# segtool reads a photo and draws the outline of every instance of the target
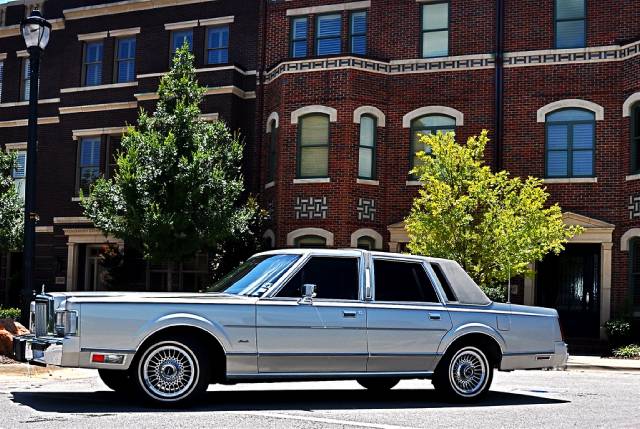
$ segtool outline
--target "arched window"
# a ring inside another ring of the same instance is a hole
[[[357,248],[367,250],[374,250],[376,249],[376,245],[375,240],[373,237],[365,236],[363,236],[357,239]]]
[[[277,143],[278,133],[277,122],[275,119],[270,122],[269,145],[268,161],[267,176],[267,181],[269,182],[273,181],[275,177],[275,173],[277,162]]]
[[[325,238],[320,236],[314,235],[307,235],[296,238],[294,242],[295,247],[300,248],[321,248],[326,247],[327,243]]]
[[[632,156],[631,159],[631,163],[632,173],[636,174],[640,172],[640,102],[636,102],[633,106],[631,110],[631,152]]]
[[[428,115],[414,119],[411,123],[411,169],[420,164],[420,161],[417,156],[418,152],[423,151],[429,154],[432,149],[420,141],[420,135],[434,134],[438,131],[447,132],[455,130],[456,123],[456,119],[452,117],[444,115]]]
[[[631,299],[635,311],[640,311],[640,238],[633,238],[629,244],[629,256],[630,258],[629,263],[630,267],[629,271],[630,275],[630,283]]]
[[[358,177],[362,179],[376,179],[376,136],[377,120],[373,115],[365,114],[360,119],[359,153],[359,168]]]
[[[546,115],[546,177],[551,178],[584,177],[593,177],[595,173],[594,165],[595,139],[595,112],[583,109],[568,108],[555,111]]]
[[[329,126],[330,116],[323,114],[309,114],[298,119],[298,143],[297,166],[297,178],[328,178],[329,133]]]

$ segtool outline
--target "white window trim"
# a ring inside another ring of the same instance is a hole
[[[596,103],[587,100],[577,99],[565,99],[550,103],[537,110],[537,122],[542,123],[546,122],[546,115],[559,109],[572,108],[586,109],[595,113],[596,121],[604,120],[604,108]]]
[[[267,229],[263,234],[262,236],[263,240],[268,238],[269,239],[270,239],[273,246],[275,249],[276,241],[276,237],[274,231],[270,229]]]
[[[383,236],[376,231],[372,229],[366,228],[361,228],[354,232],[351,236],[351,248],[357,248],[357,242],[359,238],[365,237],[369,237],[374,239],[375,243],[375,249],[371,250],[378,250],[383,248]]]
[[[269,116],[266,123],[266,134],[270,134],[272,130],[271,124],[273,120],[274,122],[275,120],[275,128],[278,129],[279,127],[279,114],[276,112],[272,112]]]
[[[464,126],[464,115],[460,110],[445,106],[426,106],[414,110],[403,116],[403,128],[410,128],[412,121],[421,117],[428,115],[446,115],[454,118],[457,126]]]
[[[234,22],[235,18],[234,16],[222,16],[224,17],[220,17],[205,19],[200,19],[199,22],[200,26],[212,26],[235,23]]]
[[[544,178],[543,181],[544,184],[580,184],[593,183],[597,183],[598,181],[597,177],[569,177],[567,178]]]
[[[291,124],[297,125],[300,117],[310,114],[315,113],[325,114],[329,116],[330,122],[337,122],[337,110],[333,108],[325,106],[319,105],[310,105],[299,108],[291,113]]]
[[[102,31],[104,32],[99,32],[83,34],[78,34],[77,37],[79,41],[89,41],[100,40],[108,37],[108,31]]]
[[[165,31],[166,30],[174,30],[191,29],[198,26],[198,20],[191,20],[189,21],[184,21],[180,22],[168,23],[164,24]]]
[[[377,120],[377,127],[386,127],[386,117],[384,113],[379,109],[373,106],[361,106],[354,110],[353,119],[353,123],[360,124],[362,116],[366,114],[375,117]]]
[[[634,238],[640,238],[640,228],[632,228],[627,231],[622,235],[621,240],[621,251],[629,252],[629,242]]]
[[[623,105],[623,117],[630,117],[631,115],[631,108],[635,103],[640,102],[640,92],[636,92],[630,96],[626,99]]]
[[[6,60],[7,56],[7,53],[0,53],[0,61]]]
[[[292,16],[320,14],[331,12],[335,12],[370,8],[371,4],[370,0],[360,1],[325,5],[299,8],[287,9],[286,16]]]
[[[108,34],[112,37],[118,37],[136,35],[140,33],[142,28],[138,27],[121,29],[114,30],[110,30]]]
[[[334,244],[334,234],[324,229],[318,228],[302,228],[289,232],[287,235],[287,246],[295,246],[295,239],[305,236],[318,236],[324,238],[326,241],[326,246],[331,248]]]

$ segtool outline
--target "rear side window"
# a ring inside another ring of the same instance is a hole
[[[276,296],[281,297],[291,297],[300,298],[303,284],[312,284],[316,285],[316,299],[323,299],[350,300],[358,300],[359,283],[358,266],[358,258],[350,258],[312,257],[287,283]]]
[[[430,302],[437,303],[438,301],[434,288],[427,275],[422,265],[418,263],[399,262],[384,260],[374,260],[375,290],[375,301],[425,302]]]
[[[457,299],[448,281],[441,268],[438,264],[431,264],[431,265],[444,292],[446,296],[448,302],[456,302]]]

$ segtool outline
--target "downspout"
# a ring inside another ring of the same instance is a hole
[[[504,69],[503,65],[504,43],[504,0],[496,0],[496,26],[495,43],[496,47],[495,52],[495,119],[494,127],[495,131],[494,171],[500,171],[503,167],[503,145],[504,123]]]
[[[257,100],[258,105],[256,109],[256,140],[257,144],[256,163],[255,162],[257,177],[254,181],[256,193],[260,194],[262,181],[262,158],[264,138],[264,128],[262,122],[264,119],[265,106],[264,93],[264,80],[266,57],[266,46],[268,14],[268,4],[270,0],[262,0],[260,10],[262,17],[262,25],[260,49],[260,63],[257,68],[258,99]]]

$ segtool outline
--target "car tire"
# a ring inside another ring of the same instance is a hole
[[[493,379],[493,366],[485,351],[476,345],[462,345],[447,352],[436,369],[432,382],[436,390],[441,393],[449,400],[456,402],[475,402],[485,396],[489,390]]]
[[[210,380],[211,369],[209,364],[210,360],[205,348],[191,338],[177,339],[160,339],[146,346],[134,363],[135,369],[134,384],[146,402],[155,405],[180,407],[192,403],[207,390]]]
[[[119,370],[103,369],[99,369],[98,373],[103,383],[110,389],[116,392],[125,394],[126,393],[130,393],[133,385],[133,380],[131,376],[131,372],[127,370]]]
[[[395,378],[363,378],[356,380],[360,385],[368,390],[373,391],[386,391],[391,389],[397,385],[400,380]]]

